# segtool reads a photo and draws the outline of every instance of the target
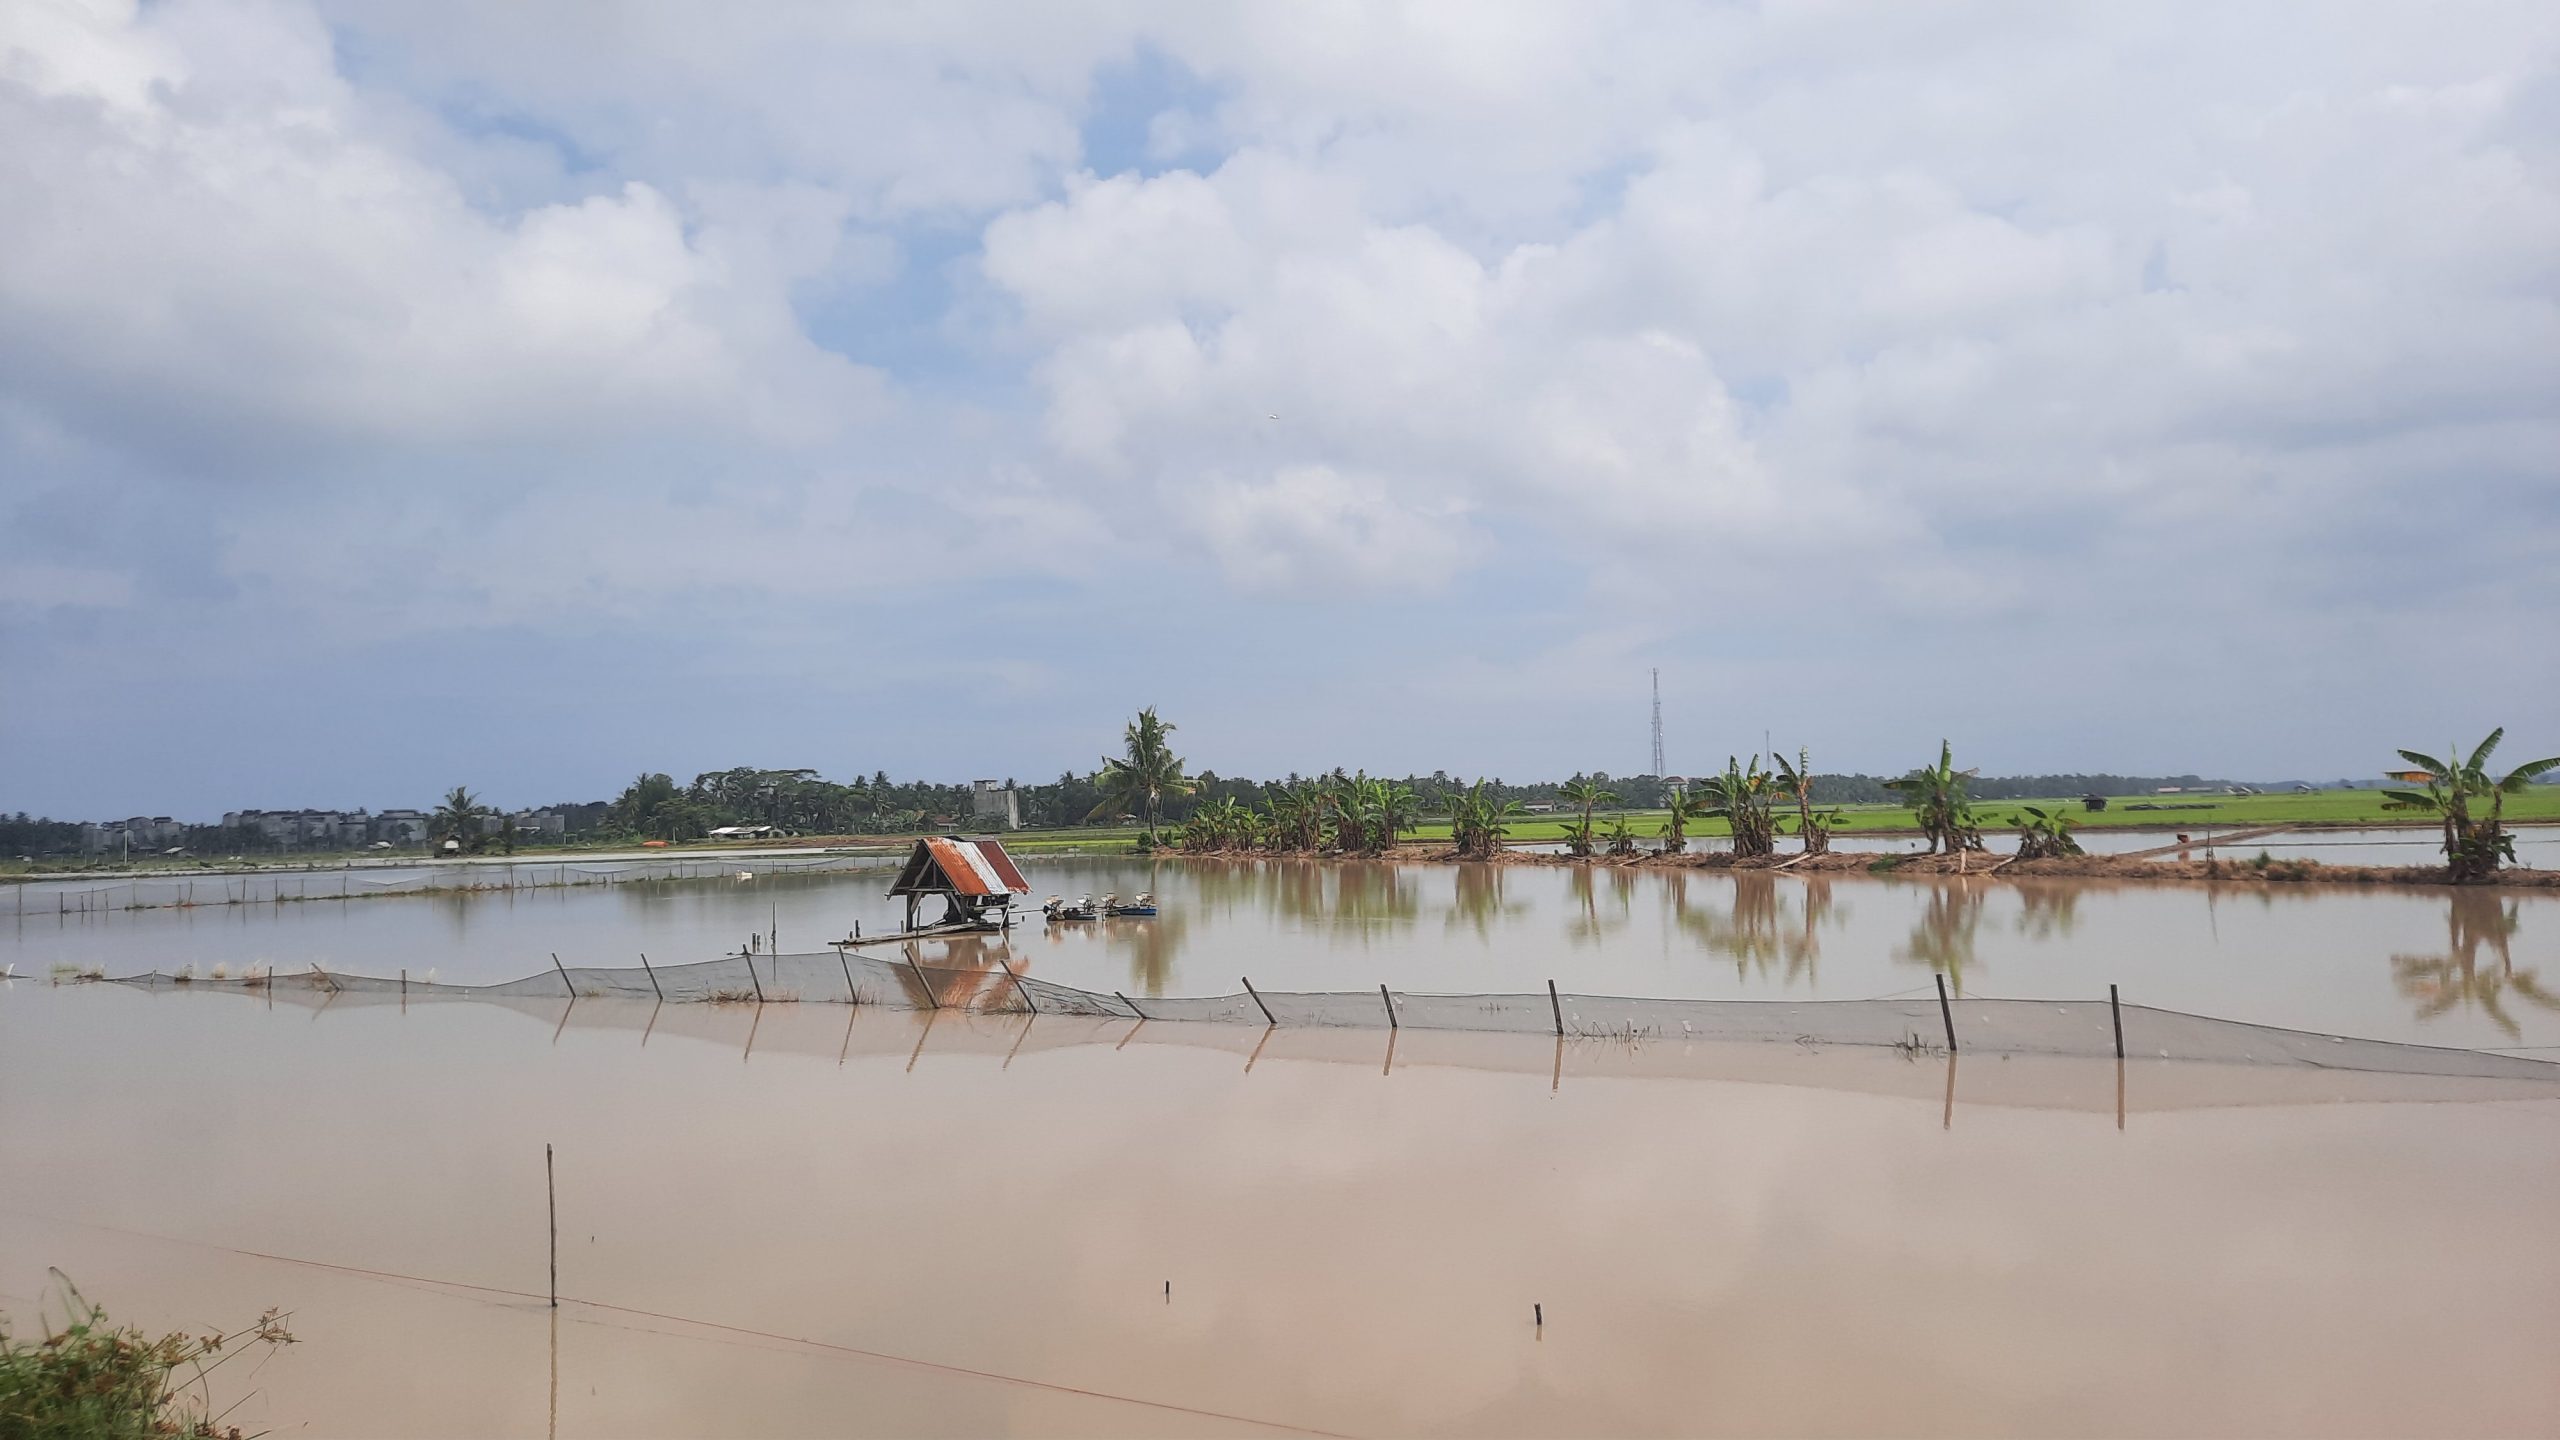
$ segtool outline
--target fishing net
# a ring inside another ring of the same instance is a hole
[[[934,966],[845,947],[817,953],[741,955],[677,965],[630,967],[563,966],[498,985],[463,985],[322,971],[211,979],[155,973],[119,978],[122,984],[286,995],[331,1006],[465,998],[549,1010],[584,1000],[658,1002],[656,1007],[813,1004],[1045,1019],[1312,1032],[1357,1030],[1530,1035],[1638,1046],[1701,1041],[1891,1049],[1903,1053],[2151,1059],[2413,1075],[2512,1079],[2560,1084],[2560,1063],[2490,1052],[2389,1042],[2280,1028],[2101,1000],[1958,999],[1748,1000],[1619,997],[1559,990],[1530,994],[1452,994],[1387,989],[1349,992],[1249,991],[1209,997],[1138,997],[1081,989],[1021,974],[995,959],[971,967]]]

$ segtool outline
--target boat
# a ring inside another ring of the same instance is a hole
[[[1080,897],[1074,904],[1069,904],[1060,897],[1053,895],[1043,904],[1042,913],[1049,923],[1083,922],[1095,920],[1100,912],[1089,895]]]
[[[1158,913],[1157,903],[1151,893],[1140,893],[1128,904],[1117,903],[1117,896],[1106,896],[1103,912],[1106,916],[1114,918],[1154,918]]]

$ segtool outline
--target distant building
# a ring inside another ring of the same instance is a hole
[[[412,809],[391,809],[380,813],[375,820],[374,833],[377,840],[396,845],[424,844],[428,840],[431,822],[428,814]]]
[[[973,818],[980,824],[1010,830],[1022,828],[1018,792],[1012,783],[981,779],[973,782],[972,809]]]
[[[186,827],[170,817],[136,817],[115,821],[82,823],[81,844],[84,852],[92,855],[131,850],[155,850],[177,844],[183,839]]]

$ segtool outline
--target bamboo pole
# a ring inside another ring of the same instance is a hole
[[[1147,1018],[1141,1009],[1123,993],[1115,990],[1114,995],[1139,1019],[1143,1022]]]
[[[545,1151],[546,1173],[546,1189],[550,1235],[550,1307],[555,1311],[558,1307],[557,1265],[558,1243],[556,1193],[556,1182],[554,1171],[553,1146],[546,1141]]]
[[[1385,1006],[1390,1022],[1391,1032],[1400,1029],[1400,1024],[1390,995],[1386,986],[1382,983],[1379,988],[1382,1000]]]
[[[1934,975],[1948,1047],[1951,1056],[1957,1052],[1958,1048],[1944,974],[1940,973]]]
[[[2110,982],[2110,1007],[2116,1058],[2121,1062],[2125,1057],[2125,1053],[2118,986]]]
[[[1001,956],[996,956],[996,960],[1011,980],[1029,1010],[1035,1015],[1039,1013],[1037,1005],[1024,985],[1022,980]]]
[[[564,983],[564,989],[574,1000],[575,994],[574,985],[569,979],[555,951],[550,954],[556,969]]]
[[[650,965],[644,952],[639,956],[644,972],[652,985],[653,993],[659,1002],[663,1003],[663,992],[655,978],[653,969]]]
[[[1560,1039],[1564,1034],[1564,1026],[1560,1003],[1560,998],[1554,980],[1548,979],[1547,984],[1550,996],[1556,1034]]]
[[[1243,977],[1243,984],[1259,1010],[1265,1015],[1267,1025],[1276,1027],[1276,1020],[1251,983],[1249,977]]]

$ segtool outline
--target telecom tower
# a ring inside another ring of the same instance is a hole
[[[1663,736],[1662,713],[1659,683],[1659,671],[1656,667],[1652,672],[1651,743],[1652,774],[1658,778],[1667,774]]]

